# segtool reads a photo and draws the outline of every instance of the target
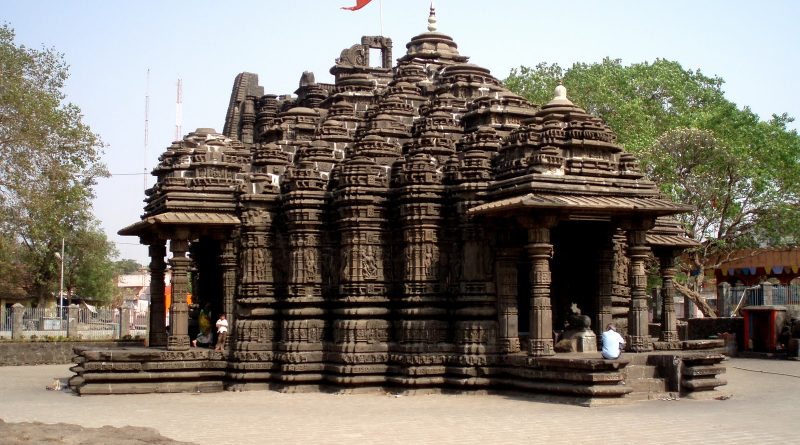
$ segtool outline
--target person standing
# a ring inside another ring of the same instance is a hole
[[[602,351],[601,352],[603,358],[611,360],[619,358],[621,351],[625,344],[625,341],[621,335],[617,332],[616,323],[609,323],[607,326],[607,330],[602,333],[601,338]]]
[[[216,351],[223,351],[224,346],[227,335],[228,327],[228,323],[226,319],[226,314],[222,313],[216,323],[217,335]]]

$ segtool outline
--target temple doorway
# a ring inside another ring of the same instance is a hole
[[[219,265],[220,246],[217,241],[207,238],[203,238],[192,243],[190,254],[194,264],[190,269],[190,292],[192,296],[192,303],[189,309],[189,333],[190,339],[196,339],[199,332],[199,318],[201,310],[208,311],[212,325],[224,310],[222,269]]]
[[[565,221],[560,223],[552,230],[551,239],[554,249],[551,264],[551,299],[553,323],[553,330],[560,331],[564,329],[572,304],[576,304],[583,315],[588,315],[594,322],[598,310],[600,282],[599,268],[602,250],[609,242],[609,228],[607,223],[588,221]],[[603,331],[600,327],[592,325],[592,329],[597,333]]]

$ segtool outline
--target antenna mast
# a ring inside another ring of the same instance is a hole
[[[150,70],[148,67],[147,71],[146,84],[145,106],[144,129],[144,148],[143,187],[145,191],[147,188],[147,157],[149,141],[149,109],[150,99],[149,95],[150,77]]]
[[[182,79],[178,77],[177,84],[176,112],[175,129],[175,141],[182,139],[182,94]]]

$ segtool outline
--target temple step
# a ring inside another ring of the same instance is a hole
[[[678,395],[668,391],[666,379],[661,377],[658,369],[656,366],[641,364],[630,364],[624,369],[625,379],[625,385],[633,391],[625,397],[627,399],[634,400],[676,399]]]

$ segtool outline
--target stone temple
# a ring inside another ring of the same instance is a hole
[[[119,232],[149,245],[152,301],[149,347],[119,350],[79,350],[71,386],[80,394],[261,389],[300,390],[327,388],[344,391],[378,388],[406,391],[450,389],[501,389],[559,394],[587,400],[630,397],[636,366],[645,379],[662,377],[664,392],[693,393],[723,385],[721,356],[678,338],[673,301],[674,259],[692,243],[670,216],[692,209],[661,198],[657,186],[643,177],[635,158],[624,151],[607,125],[568,100],[566,87],[558,86],[551,102],[538,106],[510,92],[487,69],[468,63],[451,37],[436,31],[436,16],[431,8],[428,30],[407,42],[406,51],[392,67],[392,39],[368,35],[342,53],[331,69],[333,84],[317,83],[312,73],[303,73],[294,95],[266,94],[253,73],[236,76],[222,134],[203,127],[172,143],[160,157],[141,220]],[[224,352],[191,347],[189,289],[196,304],[212,304],[214,314],[227,313],[231,328]],[[646,265],[651,255],[660,263],[664,303],[658,332],[650,335]],[[596,351],[598,334],[613,320],[627,337],[628,352],[618,361],[603,360]],[[166,268],[171,269],[172,293],[168,333],[165,324],[163,281]],[[381,55],[379,63],[370,62],[370,50]]]

